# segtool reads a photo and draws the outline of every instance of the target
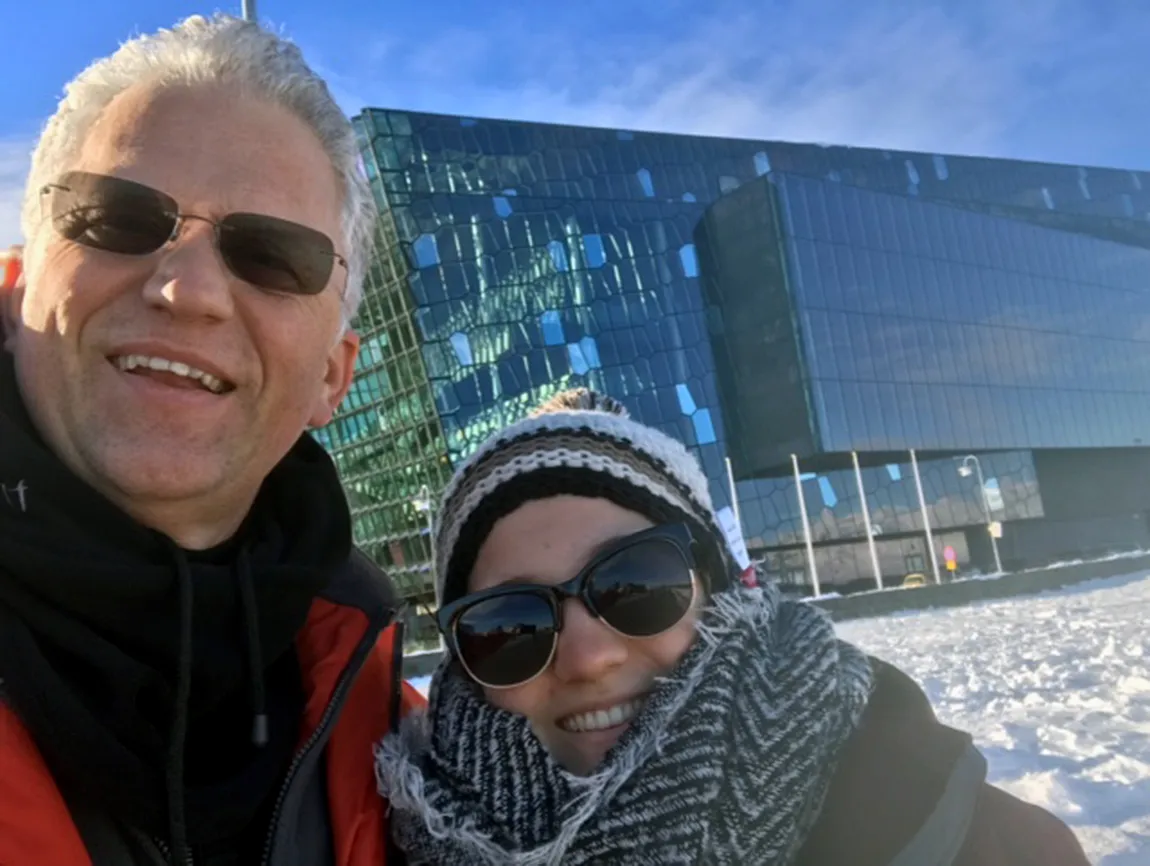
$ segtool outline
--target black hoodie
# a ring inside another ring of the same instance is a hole
[[[351,551],[350,517],[335,469],[328,455],[306,434],[267,478],[241,531],[232,540],[211,551],[191,553],[131,519],[69,471],[39,438],[18,395],[11,356],[0,350],[0,694],[26,725],[68,800],[94,804],[122,824],[171,845],[173,857],[186,857],[187,844],[196,849],[196,862],[245,862],[262,836],[271,800],[298,744],[303,698],[293,642],[312,602]]]

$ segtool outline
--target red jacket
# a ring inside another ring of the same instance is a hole
[[[381,866],[387,862],[386,804],[376,791],[372,748],[407,710],[424,700],[401,679],[401,626],[393,622],[395,605],[385,603],[381,574],[360,559],[312,604],[307,621],[296,639],[306,698],[300,747],[286,792],[325,781],[328,814],[321,824],[330,828],[335,850],[324,858],[338,866]],[[84,866],[117,859],[114,848],[97,855],[88,851],[75,821],[29,734],[8,707],[0,703],[0,866]],[[284,813],[274,828],[269,859],[273,866],[281,859],[276,853],[324,841],[296,838],[301,829],[317,824]],[[307,796],[282,796],[285,809],[307,809]]]

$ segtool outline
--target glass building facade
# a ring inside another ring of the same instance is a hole
[[[1137,377],[1145,359],[1134,351],[1149,304],[1137,281],[1150,273],[1150,178],[1142,173],[934,155],[558,126],[370,109],[355,118],[366,171],[382,211],[379,244],[358,326],[364,345],[353,392],[320,439],[334,453],[354,505],[357,539],[417,599],[428,598],[428,492],[433,502],[456,463],[495,431],[559,389],[585,384],[621,399],[637,418],[681,439],[700,457],[718,507],[730,504],[733,486],[748,547],[779,578],[798,582],[804,566],[802,523],[789,454],[799,455],[804,497],[824,583],[848,585],[870,575],[857,478],[844,455],[860,452],[862,486],[879,542],[883,571],[897,577],[928,564],[908,449],[919,449],[924,498],[939,545],[954,546],[962,568],[986,567],[981,536],[969,532],[985,520],[979,485],[959,476],[953,456],[979,451],[996,520],[1023,525],[1047,519],[1036,450],[1136,446],[1146,402]]]

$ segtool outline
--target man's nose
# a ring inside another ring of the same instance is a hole
[[[144,297],[151,305],[169,312],[174,318],[220,320],[228,318],[234,313],[234,277],[223,262],[217,247],[214,227],[207,221],[191,219],[182,223],[177,238],[158,253],[156,267],[144,286]]]
[[[626,661],[628,653],[627,639],[610,629],[600,620],[594,617],[579,600],[566,600],[564,611],[564,627],[559,636],[554,663],[555,674],[562,680],[570,682],[591,682],[601,679]]]

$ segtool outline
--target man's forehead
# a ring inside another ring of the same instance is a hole
[[[226,209],[255,209],[292,219],[325,210],[338,215],[340,194],[334,171],[317,137],[304,123],[283,109],[222,86],[158,87],[133,87],[116,97],[95,121],[72,167],[121,176],[156,187],[175,197],[183,207],[202,205]]]

